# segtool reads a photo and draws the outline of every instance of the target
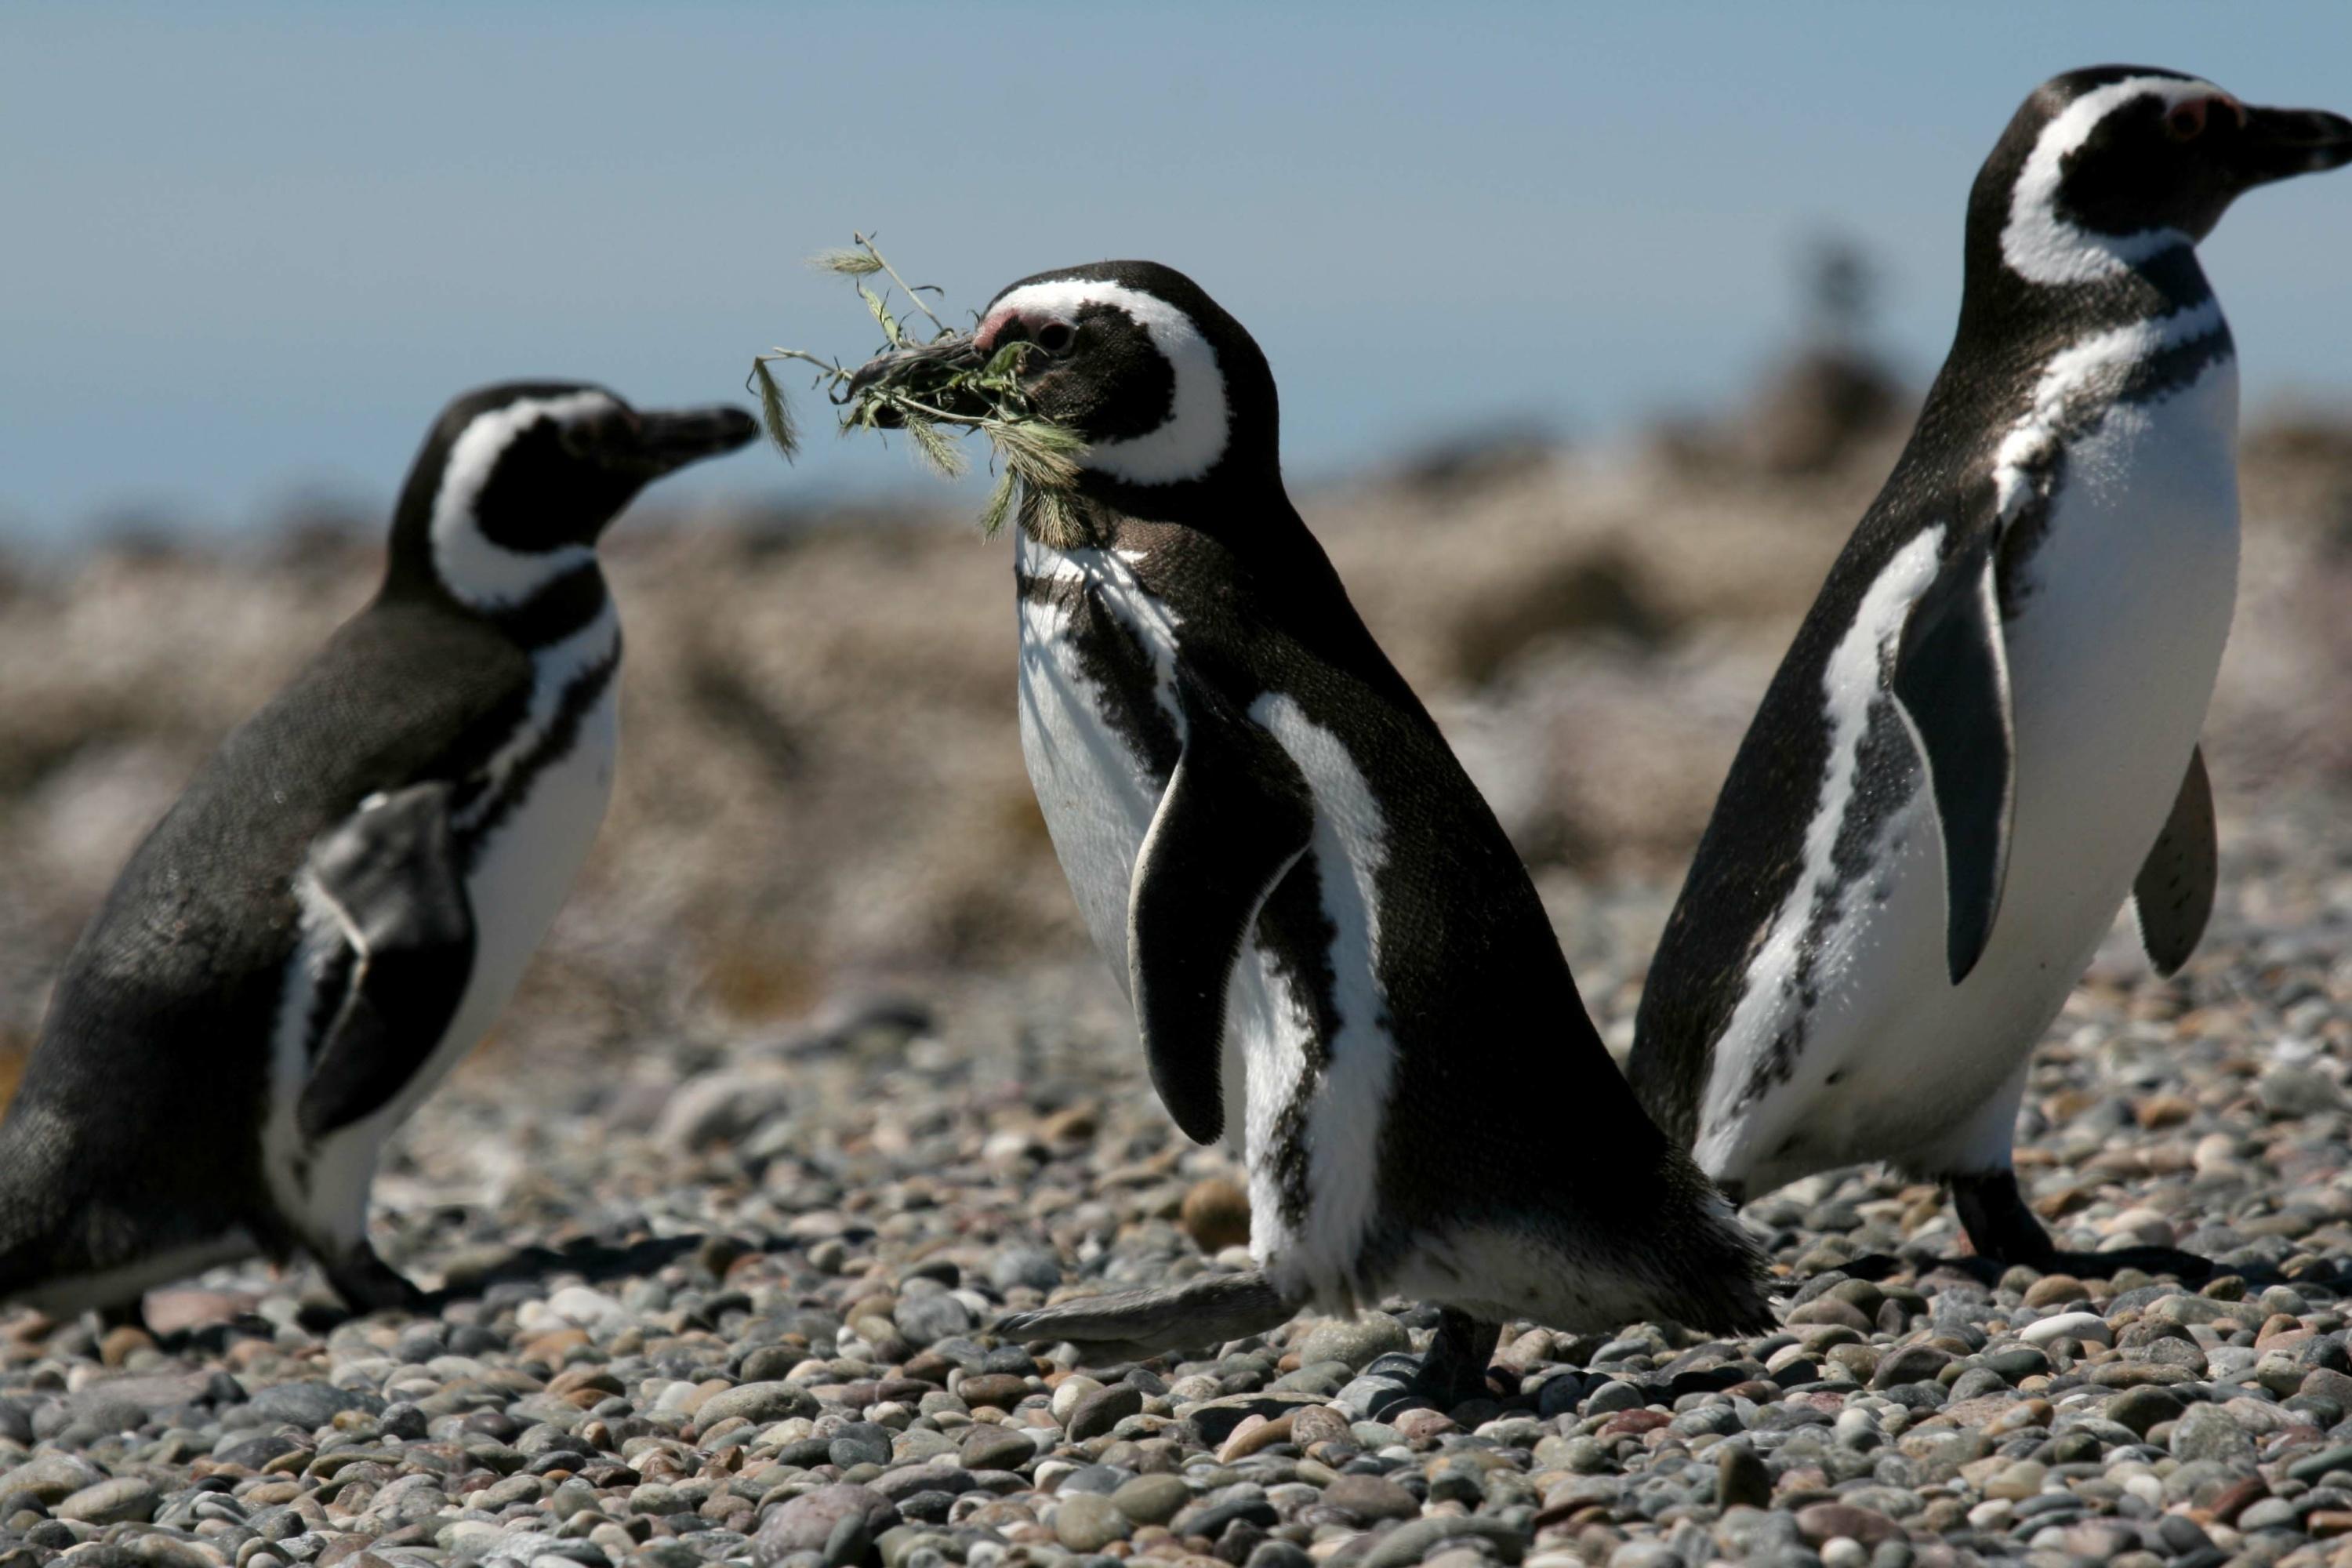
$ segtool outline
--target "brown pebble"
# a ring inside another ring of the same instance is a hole
[[[1038,1135],[1048,1143],[1068,1143],[1087,1141],[1094,1137],[1099,1126],[1099,1109],[1091,1103],[1082,1102],[1048,1115],[1039,1123]]]
[[[956,1393],[971,1407],[992,1406],[1010,1412],[1029,1392],[1026,1379],[1008,1373],[981,1373],[965,1376],[959,1384]]]
[[[2085,1299],[2087,1295],[2084,1286],[2079,1279],[2069,1275],[2053,1273],[2041,1277],[2023,1294],[2024,1305],[2039,1309]]]
[[[1722,1508],[1743,1506],[1763,1509],[1770,1507],[1772,1487],[1770,1475],[1764,1462],[1746,1442],[1721,1444],[1717,1464],[1717,1505]]]
[[[1409,1442],[1433,1440],[1442,1435],[1459,1429],[1457,1423],[1443,1413],[1424,1408],[1406,1411],[1394,1417],[1390,1424]]]
[[[1229,1247],[1247,1244],[1250,1233],[1250,1214],[1247,1194],[1238,1184],[1227,1177],[1215,1176],[1196,1183],[1186,1194],[1181,1205],[1180,1226],[1203,1253],[1213,1254]]]
[[[1801,1539],[1816,1550],[1829,1540],[1842,1535],[1870,1548],[1886,1541],[1906,1539],[1904,1531],[1895,1521],[1872,1510],[1838,1502],[1817,1502],[1797,1510],[1796,1521]]]
[[[1348,1440],[1350,1436],[1349,1423],[1340,1412],[1329,1406],[1310,1406],[1293,1412],[1289,1417],[1292,1439],[1304,1449],[1318,1443]]]
[[[1612,1415],[1597,1431],[1596,1436],[1603,1442],[1621,1436],[1643,1434],[1668,1425],[1674,1418],[1664,1412],[1644,1408],[1637,1408],[1621,1411]]]
[[[1812,1325],[1843,1327],[1865,1334],[1873,1331],[1874,1323],[1853,1303],[1825,1294],[1793,1309],[1787,1315],[1785,1322],[1791,1327]]]
[[[2213,1519],[2221,1523],[2233,1524],[2239,1515],[2253,1503],[2270,1495],[2267,1483],[2258,1476],[2240,1480],[2226,1488],[2214,1499],[2210,1510]]]

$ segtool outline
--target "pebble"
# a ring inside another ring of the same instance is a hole
[[[1322,1501],[1328,1506],[1343,1510],[1365,1525],[1414,1517],[1420,1512],[1421,1502],[1402,1486],[1386,1477],[1366,1474],[1343,1473],[1334,1478],[1323,1489]]]
[[[117,1477],[83,1489],[58,1501],[50,1510],[55,1517],[94,1525],[107,1525],[129,1522],[144,1523],[152,1518],[161,1498],[153,1484],[136,1477]]]
[[[1192,1500],[1191,1489],[1180,1477],[1162,1473],[1139,1476],[1123,1483],[1110,1495],[1112,1503],[1129,1519],[1139,1525],[1164,1524]]]
[[[1367,1310],[1351,1319],[1335,1319],[1318,1325],[1308,1332],[1297,1351],[1302,1364],[1339,1363],[1352,1372],[1360,1370],[1381,1354],[1411,1351],[1410,1334],[1395,1318],[1377,1310]]]
[[[865,1486],[835,1483],[787,1500],[762,1521],[753,1543],[755,1555],[761,1563],[773,1563],[799,1552],[822,1552],[839,1528],[848,1521],[856,1521],[870,1533],[878,1534],[894,1518],[895,1510],[889,1501]]]
[[[1179,1220],[1183,1231],[1203,1253],[1213,1255],[1228,1247],[1247,1245],[1250,1234],[1250,1211],[1247,1194],[1239,1183],[1227,1176],[1212,1176],[1195,1184],[1183,1195]]]
[[[1119,1384],[1097,1387],[1085,1394],[1073,1404],[1066,1423],[1066,1436],[1073,1441],[1082,1441],[1107,1434],[1123,1419],[1140,1413],[1144,1401],[1142,1390],[1129,1384]]]
[[[1056,1540],[1071,1551],[1092,1553],[1133,1534],[1134,1523],[1111,1499],[1090,1493],[1080,1493],[1064,1500],[1055,1511],[1053,1527]]]
[[[2060,1312],[2026,1325],[2020,1336],[2028,1345],[2044,1349],[2062,1338],[2109,1347],[2113,1342],[2112,1331],[2104,1318],[2093,1311]]]

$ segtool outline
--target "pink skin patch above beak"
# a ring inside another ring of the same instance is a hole
[[[1004,307],[992,311],[983,319],[974,334],[974,346],[984,355],[992,353],[996,346],[996,338],[1007,323],[1019,319],[1019,311],[1010,307]]]

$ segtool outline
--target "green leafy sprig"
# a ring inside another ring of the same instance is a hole
[[[1016,511],[1025,530],[1043,542],[1066,548],[1088,542],[1096,533],[1088,507],[1076,490],[1085,439],[1035,410],[1020,381],[1021,367],[1034,345],[1024,340],[1005,343],[981,363],[960,360],[950,352],[971,335],[944,322],[921,296],[938,288],[908,284],[865,234],[856,234],[854,247],[824,251],[811,258],[812,266],[848,277],[885,338],[885,353],[912,352],[902,363],[859,384],[852,369],[802,349],[776,348],[755,357],[751,373],[767,434],[789,459],[800,440],[774,367],[781,361],[816,366],[815,384],[841,412],[840,430],[903,430],[920,457],[945,477],[959,478],[970,465],[958,437],[978,432],[988,439],[998,480],[981,516],[982,533],[992,537]],[[891,308],[891,284],[912,308],[907,316]],[[927,337],[909,328],[915,313],[929,323]],[[879,276],[889,281],[878,289],[867,281]]]

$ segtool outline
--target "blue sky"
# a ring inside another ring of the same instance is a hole
[[[1957,305],[1960,205],[1973,169],[2021,95],[2053,70],[2116,58],[2198,70],[2252,100],[2352,109],[2352,6],[1688,5],[1461,7],[887,5],[54,5],[12,0],[0,25],[0,536],[75,537],[121,510],[161,508],[214,528],[265,516],[301,489],[386,499],[436,408],[466,385],[522,374],[602,379],[641,405],[736,396],[749,353],[777,342],[858,355],[872,342],[853,299],[798,260],[861,227],[963,307],[1027,271],[1109,255],[1150,256],[1190,270],[1257,333],[1282,380],[1291,469],[1312,478],[1498,419],[1604,433],[1660,410],[1719,403],[1793,332],[1794,265],[1809,235],[1835,228],[1883,260],[1885,335],[1916,374],[1933,369]],[[2242,352],[2250,406],[2282,394],[2352,395],[2352,174],[2255,193],[2206,247]],[[751,454],[696,472],[701,492],[807,499],[923,482],[904,455],[823,439],[796,471]]]

